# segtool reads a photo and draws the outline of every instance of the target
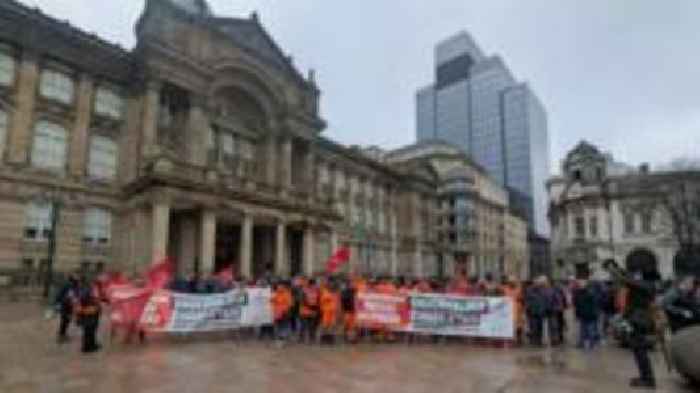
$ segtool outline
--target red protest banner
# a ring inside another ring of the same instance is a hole
[[[402,330],[408,326],[410,321],[410,308],[408,298],[410,296],[398,294],[387,294],[366,292],[364,293],[358,293],[356,303],[357,325],[375,329],[382,328],[388,328],[394,330]]]

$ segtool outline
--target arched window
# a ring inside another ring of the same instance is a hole
[[[7,138],[8,118],[7,114],[4,110],[0,108],[0,163],[2,160],[3,155],[4,157],[4,152]]]
[[[626,259],[626,266],[628,271],[633,272],[645,272],[658,271],[658,262],[654,253],[647,249],[643,248],[638,248],[629,253]]]
[[[91,178],[100,179],[113,179],[116,175],[117,167],[118,147],[114,141],[105,137],[95,136],[91,138],[89,161],[88,173]]]
[[[66,159],[67,133],[60,125],[44,121],[37,122],[35,130],[31,160],[33,166],[41,168],[63,171],[65,169]]]
[[[582,171],[580,170],[575,170],[573,173],[573,177],[574,181],[581,181],[582,179]]]

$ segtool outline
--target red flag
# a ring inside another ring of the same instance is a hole
[[[170,259],[168,257],[162,261],[158,263],[153,265],[147,273],[146,282],[147,287],[152,290],[157,290],[164,289],[168,283],[172,278],[175,270],[174,265]]]
[[[326,269],[327,273],[331,274],[338,270],[341,266],[349,261],[351,253],[349,248],[343,247],[330,257],[326,264]]]
[[[110,322],[114,329],[129,329],[139,322],[145,306],[153,292],[147,288],[139,288],[129,285],[115,286],[111,288],[110,295]]]

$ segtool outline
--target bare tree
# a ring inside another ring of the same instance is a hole
[[[666,179],[659,188],[658,198],[661,206],[666,214],[666,220],[673,238],[678,244],[680,249],[674,262],[680,273],[692,273],[700,276],[700,172],[678,172],[666,175]]]
[[[700,170],[700,158],[680,157],[672,160],[667,164],[659,166],[659,170],[664,171],[680,172],[687,171]]]

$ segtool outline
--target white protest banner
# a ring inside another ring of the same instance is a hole
[[[246,289],[237,289],[221,294],[187,294],[162,291],[155,293],[148,301],[141,317],[140,325],[145,329],[150,331],[171,332],[200,332],[229,330],[244,327],[259,326],[272,323],[272,314],[270,302],[271,293],[269,288],[248,288]]]
[[[410,307],[410,322],[409,331],[423,333],[440,335],[512,339],[514,338],[514,323],[512,302],[506,297],[472,297],[429,294],[414,294],[409,297]]]

